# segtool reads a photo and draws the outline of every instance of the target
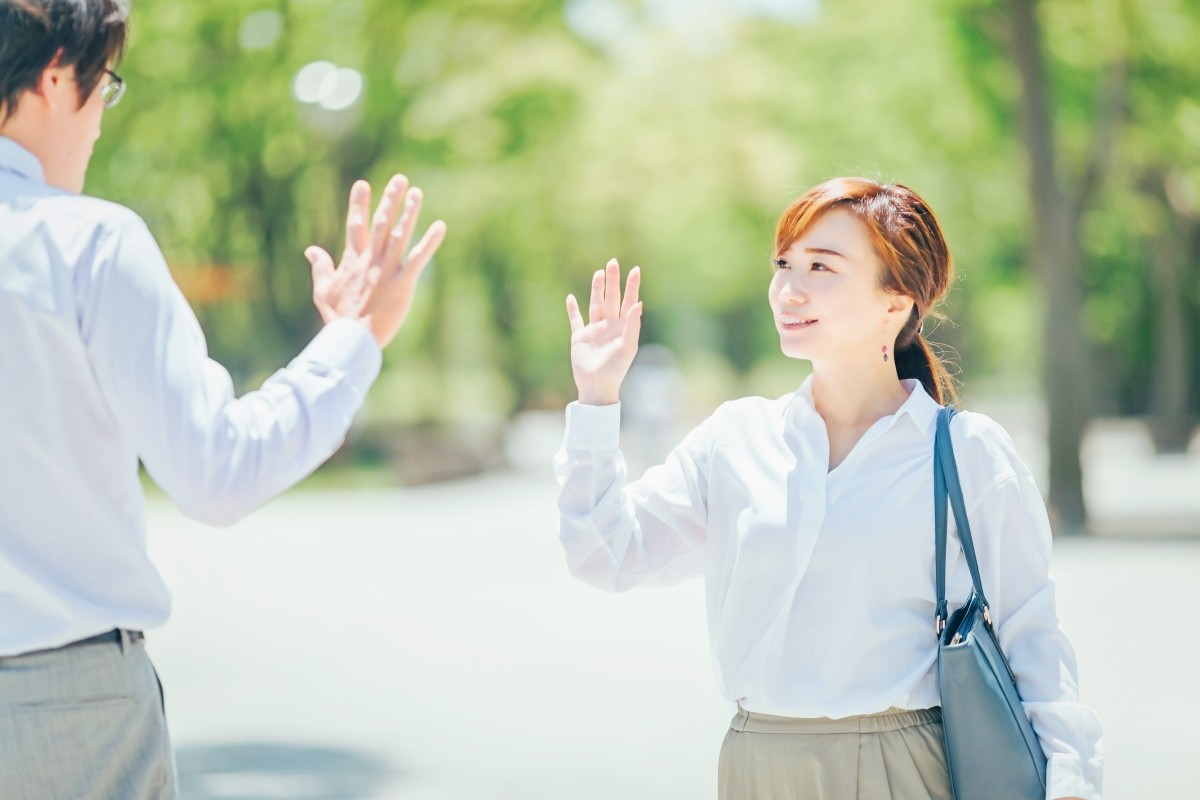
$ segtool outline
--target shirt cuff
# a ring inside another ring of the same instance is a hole
[[[292,362],[291,366],[303,368],[324,376],[330,367],[341,371],[360,396],[364,396],[380,373],[382,362],[382,352],[378,344],[365,325],[352,320],[339,318],[330,321]]]
[[[620,403],[600,406],[571,402],[566,409],[566,425],[563,449],[570,450],[599,451],[619,449],[620,413]]]
[[[1047,765],[1047,800],[1055,800],[1059,798],[1078,797],[1084,800],[1100,800],[1099,787],[1091,787],[1084,774],[1082,761],[1078,756],[1056,753],[1049,757]]]

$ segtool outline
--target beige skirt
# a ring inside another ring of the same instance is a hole
[[[721,748],[718,772],[718,800],[953,800],[943,742],[940,708],[910,711],[895,709],[876,714],[836,719],[799,719],[754,713],[739,709]]]

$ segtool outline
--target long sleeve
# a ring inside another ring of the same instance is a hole
[[[1055,583],[1049,575],[1051,531],[1046,509],[1030,472],[1016,455],[1006,434],[1002,434],[1008,462],[989,489],[982,493],[969,516],[979,551],[981,570],[1000,644],[1017,679],[1018,690],[1048,760],[1047,800],[1066,797],[1100,800],[1103,754],[1102,726],[1092,710],[1079,702],[1075,652],[1059,625],[1055,605]]]
[[[75,289],[80,328],[96,378],[113,414],[152,477],[188,515],[212,524],[229,524],[306,476],[340,446],[352,419],[380,368],[382,354],[364,326],[344,319],[329,323],[294,361],[270,377],[261,388],[236,399],[230,373],[208,357],[206,343],[195,316],[172,279],[157,245],[140,219],[130,218],[102,232],[94,260],[76,275]]]
[[[567,407],[567,422],[563,445],[554,462],[559,485],[560,537],[571,573],[587,582],[610,591],[622,591],[641,584],[666,585],[702,572],[703,550],[707,536],[706,474],[711,426],[705,422],[671,452],[665,463],[648,470],[643,478],[626,486],[626,466],[619,448],[620,405],[592,406],[573,403]]]

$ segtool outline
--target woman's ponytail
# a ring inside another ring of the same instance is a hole
[[[940,405],[950,404],[956,401],[957,397],[953,381],[943,363],[932,350],[928,342],[918,333],[907,346],[901,347],[896,351],[895,361],[898,377],[902,379],[914,378],[920,381],[926,392]]]
[[[918,379],[927,393],[938,403],[943,405],[955,402],[957,398],[954,383],[944,364],[922,335],[922,316],[919,309],[914,305],[910,318],[897,338],[895,358],[895,364],[899,379]]]

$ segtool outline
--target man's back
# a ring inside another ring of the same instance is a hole
[[[0,394],[0,417],[7,426],[0,458],[0,615],[0,655],[58,645],[117,624],[136,631],[159,626],[169,611],[169,593],[147,556],[137,454],[110,407],[91,361],[89,330],[93,310],[89,294],[94,273],[111,256],[112,234],[123,226],[141,224],[133,212],[106,201],[68,193],[41,183],[38,160],[6,139],[0,138],[0,365],[5,387]]]
[[[80,195],[104,113],[121,101],[127,84],[114,70],[124,52],[128,7],[125,0],[0,0],[0,376],[0,418],[7,427],[0,452],[0,788],[4,798],[113,798],[169,800],[177,795],[162,690],[145,649],[143,631],[166,621],[170,596],[147,554],[138,462],[186,514],[213,524],[229,524],[304,477],[337,450],[381,367],[381,348],[393,339],[408,316],[418,279],[442,241],[446,225],[436,221],[410,250],[423,194],[402,175],[393,175],[373,216],[370,185],[358,180],[351,189],[345,249],[338,263],[317,245],[304,250],[313,274],[313,302],[325,325],[299,355],[256,390],[237,397],[228,371],[209,358],[203,334],[143,220],[122,207]]]

